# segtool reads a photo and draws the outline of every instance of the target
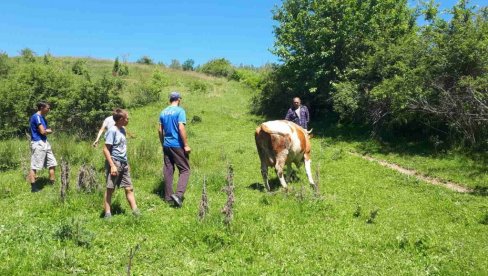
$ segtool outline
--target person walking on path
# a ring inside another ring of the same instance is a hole
[[[299,125],[306,130],[309,120],[309,112],[307,107],[303,105],[301,105],[301,101],[299,97],[294,97],[293,100],[292,107],[290,107],[285,117],[285,120],[288,120],[293,122]]]
[[[127,156],[127,143],[125,126],[128,124],[129,118],[128,112],[123,109],[116,109],[113,113],[113,118],[116,124],[108,130],[105,136],[105,143],[103,149],[103,153],[106,160],[106,191],[104,195],[104,217],[108,219],[111,217],[111,201],[112,195],[116,187],[124,188],[125,192],[126,198],[132,210],[134,215],[138,216],[140,213],[137,207],[132,183],[130,175],[130,169]]]
[[[92,145],[93,147],[97,147],[100,138],[103,132],[106,131],[115,125],[115,122],[113,118],[113,115],[109,115],[111,116],[106,117],[103,122],[101,127],[100,128],[95,141],[94,141]]]
[[[185,127],[186,121],[186,114],[184,109],[180,107],[181,97],[178,92],[171,92],[169,99],[169,106],[164,109],[160,114],[159,138],[163,149],[163,157],[164,161],[163,170],[165,186],[164,190],[165,194],[165,200],[169,203],[173,202],[176,207],[182,207],[183,200],[190,174],[189,156],[191,149],[189,146]],[[173,189],[173,178],[176,165],[179,171],[179,177],[176,192]]]
[[[49,179],[51,183],[55,183],[55,167],[57,166],[57,162],[52,150],[51,146],[47,139],[47,135],[53,133],[52,129],[48,127],[48,123],[45,117],[50,112],[50,105],[45,102],[39,102],[37,105],[37,112],[32,115],[30,119],[31,147],[31,167],[28,178],[31,184],[31,192],[37,192],[41,190],[36,184],[37,177],[36,172],[44,168],[49,168]]]

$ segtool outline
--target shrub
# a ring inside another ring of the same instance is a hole
[[[230,62],[223,58],[219,58],[221,59],[215,59],[208,62],[203,65],[202,66],[199,70],[204,73],[210,75],[220,77],[224,77],[228,78],[229,77],[234,73],[234,69]]]
[[[141,64],[150,65],[154,64],[153,60],[148,56],[144,56],[142,57],[136,61],[137,63]]]
[[[192,59],[188,59],[186,60],[185,60],[182,66],[182,69],[185,71],[193,71],[194,69],[194,60]]]

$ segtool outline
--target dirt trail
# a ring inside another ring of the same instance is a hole
[[[358,153],[354,152],[349,152],[350,154],[364,159],[370,161],[379,163],[381,165],[397,171],[403,174],[409,175],[433,185],[442,186],[451,190],[462,193],[471,193],[474,191],[471,189],[456,183],[448,181],[445,181],[441,179],[424,175],[414,170],[404,168],[396,164],[374,158],[366,155],[362,155]]]

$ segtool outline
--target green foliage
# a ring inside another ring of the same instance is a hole
[[[119,73],[121,69],[121,67],[118,57],[116,57],[112,70],[112,74],[115,76],[119,75]]]
[[[25,48],[20,51],[20,55],[21,59],[25,62],[31,62],[29,63],[35,62],[36,53],[32,50],[29,48]]]
[[[194,69],[194,63],[195,63],[193,59],[188,59],[184,61],[182,65],[182,69],[185,71],[193,71]]]
[[[273,51],[284,63],[265,79],[261,95],[257,99],[255,111],[273,117],[280,115],[287,105],[283,100],[299,95],[304,103],[311,103],[311,112],[317,117],[328,115],[332,111],[343,121],[369,125],[374,134],[386,138],[393,133],[421,133],[426,137],[437,135],[451,144],[474,148],[488,148],[488,95],[487,75],[488,69],[488,19],[485,8],[470,7],[468,1],[461,1],[448,12],[453,16],[447,21],[437,16],[439,6],[433,0],[425,3],[416,12],[408,7],[408,0],[369,1],[337,0],[324,2],[308,0],[289,0],[274,11],[276,42]],[[423,27],[416,26],[415,16],[419,14],[424,15],[427,22]],[[283,105],[282,109],[271,105]]]
[[[138,90],[136,91],[137,95],[134,99],[131,105],[136,106],[140,106],[145,105],[149,103],[159,101],[160,99],[160,95],[163,91],[165,87],[169,85],[169,80],[168,76],[163,73],[162,71],[157,69],[153,71],[152,75],[150,80],[145,82],[142,86],[138,87]]]
[[[8,57],[7,53],[1,52],[0,55],[0,79],[8,74],[11,67],[9,58]]]
[[[210,75],[218,77],[226,77],[226,78],[230,77],[234,73],[234,69],[230,62],[224,58],[219,58],[221,59],[215,59],[208,62],[202,65],[199,69],[199,71],[204,73]]]
[[[78,246],[86,247],[90,247],[95,235],[91,232],[85,229],[81,221],[74,218],[62,224],[61,224],[54,234],[54,238],[63,242],[70,241],[74,243]]]
[[[265,76],[263,72],[259,72],[258,70],[249,69],[245,68],[237,68],[230,77],[230,79],[238,81],[254,89],[261,89],[264,82],[264,78]]]
[[[169,67],[170,68],[176,70],[181,70],[182,68],[181,63],[176,59],[172,59],[170,64]]]
[[[82,59],[78,59],[73,63],[72,68],[72,72],[77,75],[85,75],[88,73],[86,65],[86,60]]]
[[[3,99],[0,103],[0,137],[4,138],[16,135],[23,135],[24,131],[28,131],[28,125],[29,117],[36,111],[35,104],[41,100],[50,102],[52,109],[47,118],[51,126],[56,131],[68,130],[72,133],[76,133],[83,137],[92,136],[98,127],[100,120],[106,116],[107,110],[111,110],[116,106],[123,106],[122,102],[119,96],[119,92],[123,87],[123,83],[119,80],[104,77],[92,82],[88,77],[84,61],[74,63],[73,67],[77,73],[83,72],[84,76],[80,76],[69,71],[64,70],[55,64],[33,63],[22,63],[13,68],[6,78],[0,79],[0,94]]]
[[[142,57],[136,61],[136,63],[148,65],[150,65],[154,64],[154,61],[148,56],[144,56]]]

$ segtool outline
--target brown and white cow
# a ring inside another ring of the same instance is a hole
[[[268,167],[274,167],[282,187],[286,189],[287,186],[284,175],[284,165],[286,164],[288,168],[288,173],[291,173],[291,164],[294,163],[298,168],[304,160],[306,173],[310,184],[315,185],[311,175],[311,156],[310,154],[311,148],[309,132],[293,122],[284,120],[263,122],[256,130],[255,135],[255,139],[257,148],[261,162],[261,171],[265,187],[270,190],[268,179]]]

